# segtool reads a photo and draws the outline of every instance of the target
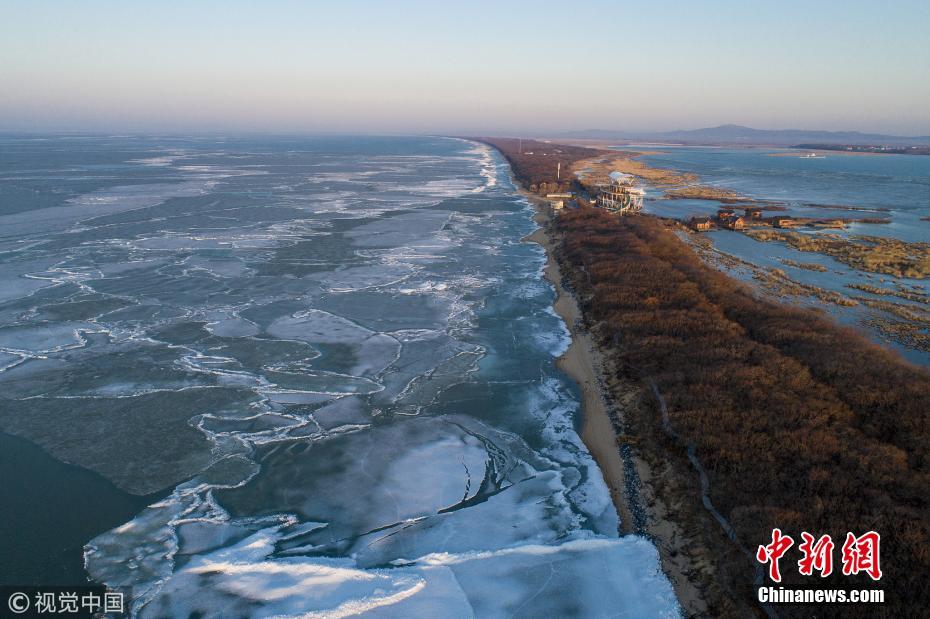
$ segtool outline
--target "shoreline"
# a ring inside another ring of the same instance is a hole
[[[837,261],[849,269],[849,278],[857,274],[868,279],[888,277],[898,287],[905,285],[896,280],[921,280],[930,278],[930,245],[919,240],[906,240],[893,236],[877,236],[852,232],[839,238],[828,229],[849,224],[891,224],[892,218],[831,217],[823,218],[811,213],[789,216],[798,226],[787,229],[778,228],[770,216],[752,223],[740,233],[760,243],[774,243],[787,249]],[[848,292],[856,285],[848,284],[845,288],[830,291],[815,283],[793,280],[774,267],[767,267],[746,257],[740,258],[719,251],[714,244],[710,251],[698,251],[703,258],[714,252],[723,257],[724,261],[735,260],[749,266],[759,290],[789,304],[796,303],[798,297],[807,297],[820,303],[821,308],[832,314],[836,306],[848,308],[858,306],[862,312],[855,322],[875,342],[894,349],[920,365],[928,365],[926,356],[930,349],[930,337],[926,332],[930,317],[925,298],[921,298],[918,305],[887,298],[893,295],[879,288],[868,292],[882,298],[867,297]],[[674,200],[682,198],[713,201],[736,209],[748,207],[765,211],[785,211],[790,203],[768,198],[752,198],[728,188],[708,185],[695,173],[675,168],[657,168],[638,160],[644,154],[617,150],[610,154],[600,153],[573,163],[571,169],[583,183],[586,176],[606,176],[607,170],[616,169],[635,176],[645,183],[663,192],[662,199]],[[892,212],[886,208],[830,204],[802,203],[803,207],[859,212]],[[694,238],[683,212],[675,215],[646,214],[673,221]],[[721,267],[715,260],[706,263],[719,271]],[[802,226],[819,234],[811,234],[799,230]],[[852,155],[872,155],[872,153],[848,153]]]
[[[546,264],[543,271],[544,277],[554,288],[556,295],[552,306],[555,313],[564,323],[570,334],[570,343],[565,352],[556,359],[555,365],[579,386],[582,424],[580,436],[600,468],[620,517],[620,533],[625,534],[633,532],[633,518],[629,502],[624,494],[625,476],[616,441],[616,434],[608,413],[603,391],[599,383],[603,363],[596,346],[589,335],[578,328],[582,315],[575,297],[563,287],[560,268],[553,254],[553,244],[543,225],[549,220],[538,205],[534,220],[542,226],[524,239],[541,245],[546,254]]]
[[[546,169],[516,150],[515,140],[490,141],[511,163],[517,189],[535,208],[539,229],[525,239],[538,242],[548,254],[543,274],[556,290],[552,308],[567,326],[572,344],[556,363],[580,388],[581,414],[577,431],[600,468],[622,523],[619,535],[643,535],[653,544],[685,616],[773,616],[772,608],[757,601],[753,586],[766,578],[750,548],[777,526],[842,531],[866,528],[898,529],[908,522],[916,537],[926,533],[925,501],[911,492],[923,474],[918,465],[928,443],[922,438],[925,416],[920,406],[930,392],[925,370],[825,314],[776,299],[727,274],[675,233],[681,225],[659,216],[614,217],[580,199],[578,208],[555,211],[545,199]],[[891,537],[887,544],[901,559],[901,568],[890,581],[893,605],[902,608],[927,560],[903,539]],[[850,513],[848,497],[810,477],[814,470],[837,486],[854,484],[884,501],[858,503]],[[567,159],[570,171],[605,158],[603,153],[552,151],[531,141],[534,152]],[[889,475],[868,465],[875,454],[902,454]],[[770,436],[779,447],[760,460],[758,446]],[[816,513],[803,513],[795,506],[814,503],[824,506]],[[801,377],[785,390],[782,375]],[[903,425],[908,433],[886,429]]]
[[[551,307],[569,331],[570,343],[565,352],[556,359],[555,366],[567,375],[579,387],[581,412],[581,438],[601,472],[620,520],[619,535],[639,535],[649,538],[659,555],[661,569],[669,580],[684,614],[688,616],[704,616],[710,610],[701,581],[707,577],[710,563],[700,550],[696,550],[693,536],[668,516],[676,509],[666,505],[655,490],[654,484],[678,486],[669,468],[651,465],[624,439],[625,410],[636,406],[642,395],[640,385],[623,384],[620,407],[609,404],[607,361],[591,335],[582,328],[582,312],[574,294],[563,286],[561,270],[554,253],[556,243],[547,228],[551,218],[546,201],[524,189],[514,179],[516,189],[535,209],[533,220],[539,227],[523,240],[538,243],[546,253],[543,277],[553,286],[556,296]]]

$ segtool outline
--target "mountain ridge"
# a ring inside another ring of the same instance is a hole
[[[838,131],[791,129],[760,129],[734,124],[724,124],[719,126],[695,129],[654,132],[619,131],[594,129],[562,133],[558,137],[573,138],[670,141],[693,144],[743,144],[788,146],[804,143],[818,143],[844,145],[867,145],[882,144],[907,146],[930,145],[930,136],[901,136],[853,131]]]

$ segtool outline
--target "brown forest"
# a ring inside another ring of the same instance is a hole
[[[654,380],[667,404],[670,420],[681,441],[667,440],[668,457],[680,457],[684,443],[691,443],[708,474],[712,504],[731,522],[740,542],[750,550],[769,542],[775,526],[794,537],[796,546],[781,560],[785,583],[850,588],[879,586],[885,589],[886,603],[878,607],[848,605],[827,610],[850,615],[905,617],[930,607],[930,592],[925,584],[930,558],[930,374],[814,310],[789,307],[758,298],[750,288],[709,267],[659,219],[647,216],[621,218],[593,208],[563,211],[555,222],[559,257],[568,285],[576,292],[588,325],[627,380]],[[839,574],[840,548],[848,530],[858,535],[873,529],[882,535],[882,580],[876,585],[866,576],[847,577]],[[801,578],[796,571],[801,531],[833,535],[835,574],[822,582],[817,576]],[[754,562],[733,551],[721,555],[723,573],[746,574]],[[778,614],[810,617],[812,607],[778,607]],[[744,595],[751,595],[750,576],[741,576]],[[661,424],[658,405],[651,423]]]

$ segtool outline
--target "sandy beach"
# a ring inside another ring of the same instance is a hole
[[[609,364],[583,325],[581,311],[573,294],[564,288],[560,268],[554,255],[555,241],[547,230],[551,215],[547,202],[527,192],[520,192],[537,207],[534,219],[541,227],[525,239],[539,244],[545,249],[547,258],[543,276],[554,286],[556,293],[553,309],[570,330],[571,342],[565,353],[557,359],[556,365],[576,382],[581,392],[582,420],[581,437],[599,466],[621,520],[620,535],[639,534],[649,537],[657,547],[664,572],[669,578],[686,616],[699,616],[707,613],[706,588],[713,580],[713,571],[704,546],[692,531],[687,531],[670,516],[684,505],[680,502],[672,509],[656,494],[656,485],[675,492],[688,491],[679,476],[668,463],[647,462],[637,449],[626,449],[626,463],[621,450],[625,411],[638,406],[642,396],[641,385],[622,384],[605,369]],[[616,405],[608,402],[609,392],[613,394]]]
[[[626,534],[633,531],[633,519],[629,504],[624,492],[625,480],[622,460],[617,446],[616,433],[613,427],[599,381],[602,374],[600,354],[590,335],[581,328],[581,313],[575,298],[563,288],[561,275],[558,264],[552,254],[552,245],[543,227],[527,238],[546,248],[547,261],[544,273],[547,280],[555,287],[557,296],[552,307],[569,329],[571,336],[571,344],[567,350],[556,362],[557,367],[566,373],[578,384],[581,393],[583,417],[581,437],[599,465],[621,518],[621,531]],[[538,214],[536,220],[544,224],[546,215]]]

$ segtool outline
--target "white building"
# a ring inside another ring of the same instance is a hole
[[[641,211],[643,207],[644,190],[635,186],[634,176],[616,171],[610,174],[610,183],[598,186],[598,194],[596,198],[596,204],[602,208],[621,214],[635,213]]]

